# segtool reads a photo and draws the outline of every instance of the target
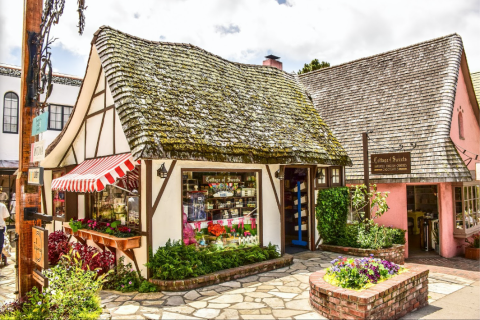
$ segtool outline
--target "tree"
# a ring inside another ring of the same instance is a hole
[[[299,70],[298,74],[301,74],[316,70],[324,68],[330,67],[330,63],[325,61],[319,62],[319,60],[318,59],[314,59],[308,64],[304,64],[304,65],[303,69]]]

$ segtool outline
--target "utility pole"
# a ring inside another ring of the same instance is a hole
[[[366,187],[365,200],[366,204],[365,209],[365,217],[366,219],[370,219],[371,215],[370,209],[370,200],[368,196],[369,190],[370,192],[369,179],[369,169],[368,148],[368,134],[369,133],[365,132],[362,134],[363,138],[363,151],[364,179],[364,183]]]
[[[32,271],[33,267],[32,256],[32,227],[39,224],[40,221],[24,220],[24,208],[29,207],[40,207],[40,200],[38,188],[34,189],[32,193],[26,193],[27,185],[27,180],[26,173],[30,164],[31,144],[35,142],[35,138],[31,136],[32,128],[32,123],[34,115],[32,97],[29,97],[29,93],[28,89],[33,90],[33,74],[32,65],[36,51],[35,47],[36,36],[40,31],[40,27],[42,20],[42,12],[43,0],[24,0],[22,44],[22,63],[19,120],[18,124],[19,128],[19,163],[16,184],[16,212],[15,216],[16,228],[16,233],[18,234],[16,263],[17,273],[17,285],[19,297],[24,295],[33,287]]]

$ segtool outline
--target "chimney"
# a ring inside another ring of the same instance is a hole
[[[263,61],[263,65],[275,67],[279,69],[279,70],[283,70],[283,63],[277,60],[281,58],[274,55],[269,55],[267,56],[266,57],[264,57],[268,59]]]

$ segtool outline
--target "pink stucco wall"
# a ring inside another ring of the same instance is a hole
[[[463,148],[476,154],[480,154],[480,129],[469,98],[462,70],[460,69],[456,93],[451,125],[450,136],[454,143]],[[460,139],[459,134],[458,116],[459,112],[463,112],[463,122],[465,139]],[[475,161],[471,161],[468,167],[471,170],[475,170]],[[472,156],[473,155],[467,152],[465,156],[462,153],[463,158],[467,158],[467,155]]]

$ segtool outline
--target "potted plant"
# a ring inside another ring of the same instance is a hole
[[[470,238],[465,239],[465,242],[469,244],[468,245],[465,249],[465,258],[469,259],[480,260],[480,232],[476,234],[475,234],[469,239]]]

